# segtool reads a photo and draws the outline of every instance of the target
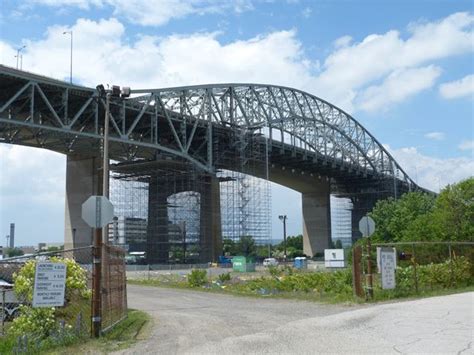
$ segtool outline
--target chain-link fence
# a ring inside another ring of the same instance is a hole
[[[474,242],[400,242],[398,243],[383,243],[373,244],[370,248],[371,274],[369,270],[368,248],[364,247],[360,264],[360,281],[368,298],[372,292],[375,298],[382,295],[386,297],[396,297],[434,292],[446,289],[455,289],[474,285]],[[381,251],[390,255],[390,266],[383,271]],[[372,274],[372,287],[370,280]]]
[[[33,352],[58,344],[71,342],[75,338],[90,337],[92,329],[92,310],[93,290],[92,286],[93,274],[93,246],[67,250],[63,250],[0,260],[0,343],[14,340],[15,344],[10,349],[13,353],[24,352]],[[125,264],[123,251],[110,246],[104,246],[102,250],[102,274],[101,290],[102,310],[102,328],[104,332],[126,317],[127,311]],[[39,262],[58,262],[66,264],[66,282],[64,307],[32,307],[36,265]],[[0,345],[0,354],[2,349]]]
[[[125,265],[125,252],[123,249],[108,245],[104,245],[102,255],[103,264],[102,271],[102,331],[106,331],[125,318],[127,314],[126,272]]]

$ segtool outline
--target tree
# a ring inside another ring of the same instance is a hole
[[[239,241],[236,245],[237,252],[235,255],[251,256],[255,256],[257,251],[255,242],[252,236],[242,236]]]
[[[335,245],[335,249],[341,249],[343,248],[342,243],[340,239],[338,239],[337,241],[336,239]]]
[[[474,234],[474,178],[472,177],[453,185],[449,185],[442,190],[436,201],[434,210],[432,214],[433,228],[439,238],[444,240],[465,241],[472,241]]]
[[[378,202],[370,214],[374,220],[376,225],[376,230],[371,239],[377,242],[397,242],[407,240],[415,240],[420,239],[420,230],[414,227],[420,224],[416,222],[418,218],[426,218],[424,216],[432,212],[434,208],[435,199],[433,196],[419,192],[406,193],[398,200],[391,198],[384,200]]]
[[[21,249],[17,248],[9,248],[7,252],[8,257],[13,257],[20,256],[24,255],[24,253]]]
[[[223,255],[236,255],[236,244],[232,239],[226,238],[224,239],[223,240]]]

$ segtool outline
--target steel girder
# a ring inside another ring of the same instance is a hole
[[[263,133],[274,146],[315,155],[347,167],[348,172],[355,171],[385,178],[397,179],[410,189],[418,188],[385,148],[360,124],[351,116],[330,103],[307,93],[286,87],[251,84],[220,84],[213,85],[132,91],[132,98],[112,100],[110,119],[110,152],[112,159],[120,161],[133,160],[138,158],[153,159],[158,151],[187,159],[209,172],[214,172],[217,152],[213,150],[216,131]],[[68,154],[96,154],[100,153],[105,102],[94,89],[72,85],[49,78],[0,66],[0,142],[36,146]]]

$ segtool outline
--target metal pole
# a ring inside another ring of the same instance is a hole
[[[71,29],[70,33],[71,37],[70,56],[70,82],[72,85],[72,74],[73,56],[73,32]]]
[[[371,250],[371,238],[367,236],[367,279],[368,287],[367,285],[368,297],[373,300],[373,282],[372,271]]]
[[[283,219],[284,235],[284,257],[286,263],[287,255],[287,250],[286,233],[286,222],[287,216],[285,215]]]
[[[66,31],[62,33],[65,34],[69,34],[70,36],[70,82],[72,85],[72,72],[73,54],[73,32],[72,30],[70,31]]]
[[[5,296],[5,289],[2,289],[2,319],[1,323],[2,327],[1,328],[1,332],[2,336],[3,336],[5,332],[4,330],[5,316],[6,318],[5,305],[6,301]]]
[[[108,150],[109,144],[109,129],[110,107],[110,101],[111,93],[106,93],[106,107],[104,127],[104,131],[103,154],[103,196],[109,198],[109,157],[108,153],[109,149]]]

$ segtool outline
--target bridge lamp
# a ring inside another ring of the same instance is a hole
[[[21,67],[20,69],[22,69],[22,55],[20,53],[22,50],[26,48],[26,45],[21,46],[23,47],[17,49],[17,55],[15,56],[17,60],[16,67],[16,69],[19,69],[20,58],[21,58]]]
[[[286,262],[287,254],[287,250],[286,233],[286,224],[287,216],[285,215],[279,215],[279,219],[283,222],[283,229],[284,247],[284,259]]]

